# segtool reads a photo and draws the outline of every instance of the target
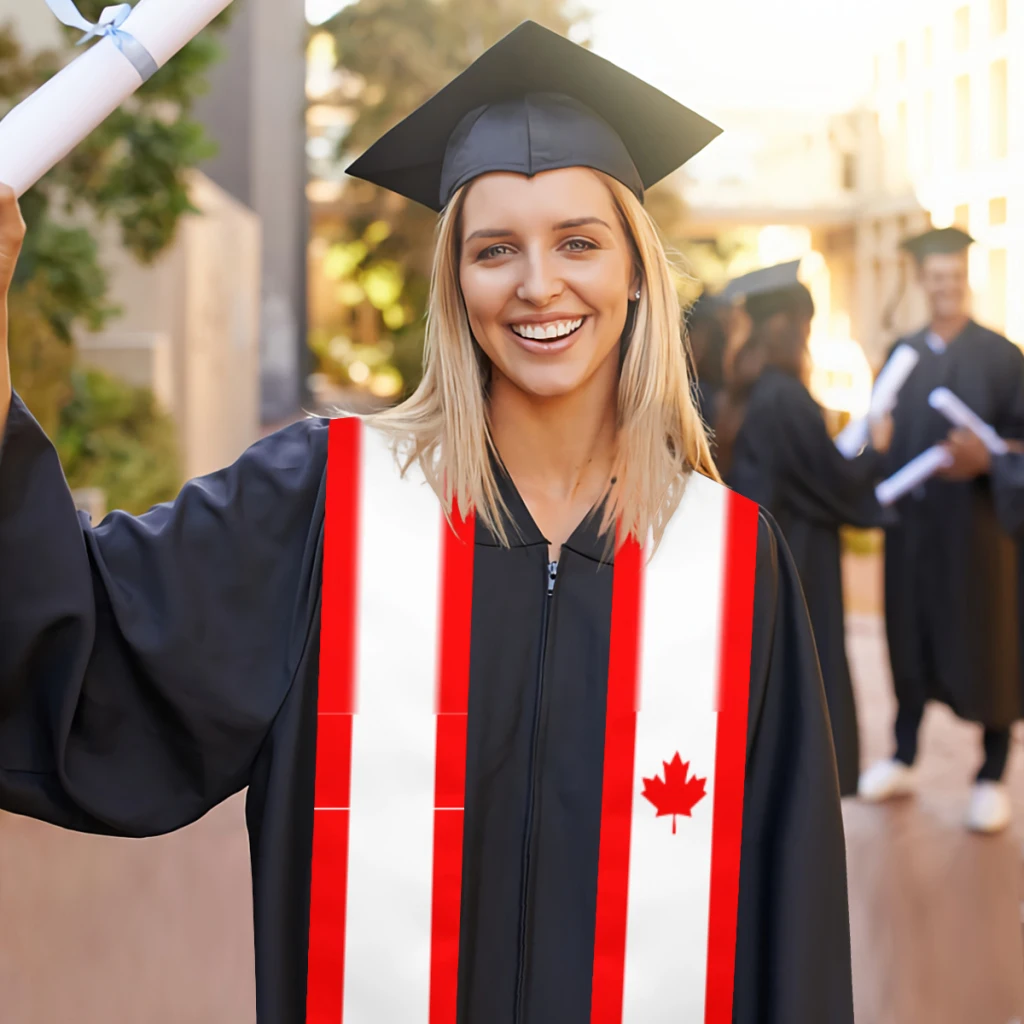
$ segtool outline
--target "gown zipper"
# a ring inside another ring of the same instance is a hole
[[[537,753],[541,721],[545,669],[547,658],[548,632],[558,568],[558,561],[548,561],[546,569],[546,594],[541,632],[540,655],[537,678],[537,691],[532,730],[530,754],[531,781],[528,799],[524,836],[522,891],[520,914],[518,961],[513,1019],[515,1024],[521,1024],[522,1020],[526,968],[529,891],[531,880],[531,853],[534,825],[534,808],[538,784]]]

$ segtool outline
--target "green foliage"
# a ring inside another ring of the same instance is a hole
[[[729,231],[720,232],[711,238],[690,240],[682,244],[681,250],[689,265],[694,278],[714,291],[723,287],[729,278],[748,269],[748,264],[757,257],[757,229],[741,228]],[[699,284],[688,297],[692,301],[700,292]]]
[[[180,465],[176,446],[174,425],[169,416],[158,408],[150,390],[134,387],[94,370],[72,372],[72,398],[63,410],[55,441],[69,485],[73,488],[98,487],[105,492],[108,507],[139,514],[155,504],[174,498],[180,484]]]
[[[77,320],[91,330],[98,330],[119,310],[105,301],[108,287],[107,276],[98,261],[98,246],[92,234],[87,229],[66,227],[44,217],[34,224],[18,264],[14,293],[30,285],[39,308],[48,319],[56,335],[67,345],[72,342],[72,329]]]
[[[12,344],[10,353],[12,378],[21,396],[49,436],[55,437],[59,426],[61,413],[71,396],[71,374],[73,363],[73,350],[57,333],[44,311],[41,299],[48,294],[44,282],[34,282],[10,296],[8,302],[10,323],[16,326],[16,344]]]
[[[106,490],[108,505],[138,512],[176,493],[180,470],[173,422],[158,409],[150,392],[130,387],[96,371],[76,372],[71,342],[76,329],[99,330],[120,311],[108,301],[108,277],[100,262],[97,240],[82,223],[114,222],[124,247],[139,261],[148,263],[174,241],[181,215],[195,211],[188,199],[187,171],[216,151],[201,124],[190,115],[196,99],[207,90],[206,72],[222,53],[213,33],[229,21],[231,6],[208,29],[189,43],[83,142],[22,197],[21,204],[28,231],[10,297],[9,330],[14,384],[59,449],[69,482],[74,487],[99,487]],[[24,50],[10,25],[0,25],[0,116],[32,92],[81,52],[74,47],[80,32],[66,29],[63,48],[35,53]],[[83,16],[95,22],[107,0],[77,0]]]

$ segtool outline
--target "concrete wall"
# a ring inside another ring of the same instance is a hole
[[[303,402],[306,371],[306,245],[307,235],[305,130],[305,42],[307,30],[302,3],[276,0],[235,0],[234,19],[223,41],[227,57],[212,70],[210,93],[200,101],[196,112],[220,147],[220,153],[201,168],[209,177],[260,217],[267,241],[262,253],[260,337],[262,394],[261,412],[264,422],[285,419]]]
[[[141,266],[118,246],[111,228],[107,230],[104,261],[111,274],[111,300],[122,306],[123,313],[105,333],[80,337],[79,350],[84,361],[152,388],[177,421],[186,477],[200,475],[231,463],[259,434],[259,359],[258,340],[261,236],[257,217],[199,172],[191,175],[190,196],[201,214],[183,219],[177,241],[152,267]]]

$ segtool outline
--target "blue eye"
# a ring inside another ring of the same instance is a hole
[[[483,250],[477,257],[478,260],[483,260],[495,258],[508,254],[512,251],[512,247],[504,243],[498,243]]]
[[[571,238],[564,245],[572,252],[582,252],[595,249],[598,247],[589,240],[582,238]]]

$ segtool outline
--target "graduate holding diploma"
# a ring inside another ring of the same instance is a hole
[[[777,520],[793,554],[807,600],[825,686],[842,795],[855,794],[860,767],[857,716],[846,651],[839,532],[843,524],[871,527],[882,525],[884,513],[873,493],[881,472],[892,421],[883,417],[872,424],[869,447],[854,458],[844,457],[830,438],[822,411],[808,390],[810,359],[808,348],[814,305],[810,293],[797,278],[797,263],[756,272],[739,282],[755,325],[746,347],[749,360],[761,367],[748,396],[743,422],[736,439],[728,481],[736,490],[767,508]]]
[[[893,757],[870,767],[860,779],[860,794],[869,801],[883,800],[912,791],[919,728],[927,700],[941,700],[962,718],[982,724],[984,751],[965,819],[969,829],[998,832],[1010,822],[1010,804],[1002,781],[1010,748],[1010,726],[1021,714],[1017,601],[1017,547],[997,521],[987,460],[974,459],[955,434],[946,450],[952,461],[897,502],[898,522],[886,530],[885,594],[887,635],[898,706]],[[920,358],[900,392],[894,412],[894,430],[887,471],[893,472],[951,436],[950,422],[928,401],[934,390],[945,386],[1002,437],[1024,437],[1024,357],[1012,342],[972,321],[968,313],[967,249],[972,240],[964,232],[951,228],[931,231],[903,243],[914,259],[932,313],[928,327],[898,343],[914,347]]]
[[[55,451],[0,372],[0,807],[79,830],[142,837],[181,828],[244,787],[252,854],[258,1024],[654,1024],[853,1024],[843,824],[824,693],[805,603],[786,543],[770,515],[720,484],[693,400],[678,299],[668,261],[643,202],[645,192],[717,136],[717,127],[629,73],[527,21],[371,147],[349,170],[439,213],[422,385],[403,405],[368,418],[306,419],[257,443],[232,467],[185,486],[177,500],[137,518],[116,512],[94,528],[76,516]],[[11,190],[0,193],[0,296],[6,293],[22,230]]]

